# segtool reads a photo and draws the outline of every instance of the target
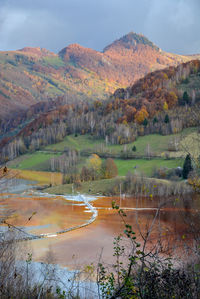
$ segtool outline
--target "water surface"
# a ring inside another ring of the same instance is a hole
[[[184,198],[173,198],[169,199],[153,198],[126,198],[126,199],[102,197],[103,198],[88,198],[88,200],[98,212],[96,220],[91,224],[85,227],[51,238],[29,241],[33,250],[33,256],[36,261],[45,261],[45,255],[50,249],[59,265],[74,268],[97,261],[101,253],[103,260],[109,263],[113,262],[113,238],[123,232],[124,228],[124,223],[118,214],[117,210],[111,208],[113,199],[124,210],[127,216],[123,219],[128,223],[131,224],[139,241],[141,242],[141,233],[145,233],[150,228],[156,214],[157,216],[150,237],[151,244],[155,244],[159,237],[179,248],[183,242],[191,242],[196,234],[199,230],[200,223],[199,219],[200,201],[198,197],[188,196]],[[91,212],[83,202],[78,202],[77,197],[69,196],[55,196],[31,192],[29,182],[17,182],[20,184],[28,186],[18,193],[13,188],[9,189],[1,195],[1,209],[2,213],[10,211],[10,215],[7,221],[15,226],[25,228],[28,233],[37,234],[55,233],[64,229],[85,224],[91,217]],[[17,190],[22,188],[18,186]]]

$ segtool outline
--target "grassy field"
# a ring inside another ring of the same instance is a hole
[[[66,146],[72,149],[83,150],[90,149],[88,150],[100,151],[103,145],[105,151],[115,154],[119,154],[123,151],[124,147],[125,147],[132,152],[132,148],[135,144],[137,150],[133,154],[145,155],[145,151],[149,143],[151,152],[155,155],[160,155],[165,152],[167,152],[170,141],[173,141],[175,138],[181,141],[187,136],[194,133],[198,130],[195,128],[188,128],[177,134],[163,136],[158,134],[153,134],[139,137],[135,142],[125,145],[105,145],[104,139],[95,139],[89,135],[80,135],[76,137],[72,135],[65,137],[63,141],[59,143],[47,146],[44,150],[50,150],[63,151]]]
[[[17,177],[20,178],[29,180],[34,181],[36,181],[41,184],[47,184],[58,185],[62,184],[62,174],[60,173],[54,173],[38,171],[24,170],[18,170],[16,173]]]
[[[58,155],[57,154],[34,152],[36,153],[24,155],[8,163],[10,168],[14,168],[22,170],[24,169],[35,170],[46,170],[47,166],[48,168],[49,163],[47,163],[54,155]]]
[[[198,156],[199,154],[199,148],[200,140],[197,140],[197,135],[196,128],[185,129],[181,134],[163,136],[155,134],[146,136],[139,137],[134,143],[126,145],[128,149],[132,149],[133,145],[135,145],[137,149],[136,153],[143,154],[148,143],[152,151],[163,157],[163,158],[154,158],[150,160],[144,159],[130,159],[132,160],[114,159],[118,169],[118,176],[125,176],[130,171],[133,173],[143,173],[148,176],[151,176],[155,167],[160,168],[160,167],[173,168],[179,166],[183,167],[183,160],[186,153],[183,149],[192,153]],[[24,155],[8,163],[8,167],[22,170],[45,171],[50,171],[50,160],[54,155],[59,156],[65,147],[81,150],[89,149],[94,152],[103,145],[103,140],[94,139],[91,135],[81,135],[77,137],[71,135],[66,137],[62,142],[48,146],[42,151]],[[169,142],[174,138],[179,138],[179,151],[175,152],[167,152]],[[123,150],[124,146],[122,145],[108,145],[107,150],[115,154],[119,154]],[[81,157],[80,161],[77,167],[80,170],[85,164],[88,157]],[[169,160],[164,159],[164,155],[166,152],[172,157],[177,158]],[[61,152],[59,153],[51,153],[50,150],[56,150]]]
[[[108,195],[108,196],[114,192],[114,194],[119,195],[119,191],[120,189],[119,187],[121,182],[123,184],[125,177],[118,177],[120,176],[116,177],[116,178],[99,180],[88,182],[82,182],[80,186],[75,188],[72,184],[67,184],[58,186],[54,186],[50,188],[45,189],[44,192],[47,192],[51,194],[56,194],[60,195],[65,194],[65,195],[70,194],[77,194],[79,193],[91,195]],[[171,182],[167,180],[159,179],[146,178],[146,180],[151,182],[154,183],[171,184]]]
[[[178,159],[166,160],[159,158],[149,160],[145,159],[132,159],[128,160],[118,159],[114,159],[116,165],[118,169],[118,174],[121,176],[125,176],[129,171],[143,173],[148,176],[151,176],[153,171],[155,167],[159,168],[160,167],[174,168],[178,166],[183,166],[183,159]],[[42,171],[46,171],[49,166],[49,160],[52,156],[51,154],[35,153],[31,155],[24,155],[23,158],[16,160],[12,161],[12,163],[9,163],[9,167],[15,169],[23,170]],[[80,171],[85,164],[88,158],[82,158],[77,166]],[[102,158],[102,163],[104,160]]]
[[[123,180],[124,180],[124,178],[116,177],[118,178],[100,180],[88,182],[81,183],[81,186],[78,188],[76,188],[74,193],[77,194],[77,192],[79,192],[85,194],[99,195],[108,194],[110,189],[117,183],[118,183]],[[72,194],[72,184],[64,184],[66,185],[57,186],[46,189],[45,188],[45,192],[47,192],[51,194]]]
[[[12,161],[10,161],[8,166],[18,172],[18,177],[30,180],[37,181],[41,184],[52,184],[53,187],[47,189],[48,193],[67,194],[72,194],[72,184],[62,185],[62,174],[58,173],[44,172],[49,166],[49,160],[55,155],[59,156],[65,147],[81,150],[88,149],[95,152],[103,144],[102,140],[95,140],[89,135],[84,135],[76,137],[71,135],[66,137],[62,142],[46,147],[44,151],[24,155]],[[149,177],[151,177],[155,168],[165,167],[170,169],[180,166],[182,167],[184,159],[179,157],[185,153],[181,150],[172,153],[177,155],[176,159],[167,160],[163,158],[154,158],[150,160],[144,159],[132,159],[128,160],[120,159],[114,159],[116,165],[118,169],[118,178],[102,180],[81,183],[81,186],[75,191],[87,194],[103,195],[107,195],[114,186],[123,180],[129,171],[133,173],[144,174]],[[185,129],[181,134],[164,136],[156,135],[157,134],[140,137],[134,143],[126,145],[131,151],[133,144],[135,145],[139,154],[143,154],[148,143],[152,150],[160,155],[167,151],[170,140],[176,137],[180,138],[179,148],[185,147],[189,148],[190,151],[198,149],[198,145],[194,145],[194,139],[197,135],[195,128]],[[109,145],[108,150],[117,154],[123,150],[124,145]],[[81,157],[80,161],[77,167],[80,171],[88,159],[87,157]],[[59,153],[52,152],[51,154],[50,150],[55,150]]]
[[[92,136],[88,135],[80,135],[76,137],[73,136],[75,135],[69,135],[71,136],[66,136],[63,141],[56,144],[50,145],[44,148],[47,150],[50,150],[63,151],[65,147],[67,147],[71,149],[83,150],[86,149],[94,149],[95,147],[103,142],[103,140],[94,139]]]
[[[164,152],[167,152],[168,150],[169,143],[175,139],[175,138],[178,139],[182,140],[183,139],[187,136],[198,130],[195,128],[188,128],[177,134],[167,135],[165,136],[157,134],[152,134],[144,136],[139,137],[135,142],[128,144],[126,146],[128,150],[132,151],[132,147],[135,145],[136,146],[136,150],[135,154],[144,155],[145,155],[145,151],[148,145],[149,145],[151,152],[155,155],[160,155]],[[113,152],[120,153],[121,151],[124,147],[123,145],[111,145],[107,147],[113,151]]]
[[[117,166],[119,175],[122,176],[126,175],[129,171],[133,172],[135,171],[146,174],[147,176],[151,176],[154,168],[157,167],[157,168],[162,167],[173,168],[179,166],[183,167],[183,159],[179,158],[181,156],[185,154],[181,151],[172,153],[177,156],[177,159],[167,160],[163,158],[154,158],[150,160],[144,159],[130,159],[132,160],[114,159]],[[20,157],[10,162],[8,166],[15,169],[25,170],[48,171],[50,168],[50,160],[53,156],[57,156],[61,154],[47,152],[36,152],[32,154],[27,154]],[[69,147],[78,149],[93,148],[95,152],[95,146],[101,142],[99,141],[93,142],[90,136],[86,135],[87,136],[77,136],[79,137],[70,136],[66,137],[64,141],[55,145],[51,145],[45,149],[55,149],[61,151],[68,145]],[[169,136],[150,135],[138,138],[138,139],[135,143],[139,153],[141,153],[144,146],[150,140],[152,149],[157,144],[158,151],[161,152],[167,145],[171,137]],[[78,165],[77,166],[79,170],[83,167],[88,157],[82,157]],[[117,145],[112,147],[112,151],[116,153],[121,151],[122,146]],[[183,143],[187,139],[187,145],[191,143],[190,141],[190,137],[197,133],[191,133],[189,136],[182,140]],[[129,144],[128,147],[133,146]]]
[[[65,66],[65,64],[61,58],[57,56],[53,57],[51,56],[48,56],[44,57],[42,61],[44,65],[49,66],[49,65],[55,68],[57,68]]]
[[[104,195],[110,194],[110,190],[117,184],[124,179],[129,171],[136,174],[144,174],[149,177],[151,177],[155,168],[165,167],[168,168],[175,168],[179,166],[183,166],[184,159],[179,157],[185,157],[187,150],[193,154],[199,155],[199,140],[197,140],[197,128],[190,128],[184,130],[182,133],[174,135],[163,136],[155,134],[140,137],[133,143],[125,145],[126,149],[131,151],[134,144],[138,150],[135,153],[140,155],[145,154],[145,149],[149,143],[151,151],[161,157],[149,160],[145,159],[131,159],[127,160],[123,159],[114,159],[116,165],[118,169],[118,177],[111,179],[106,179],[95,181],[81,183],[81,186],[74,191],[87,194]],[[18,177],[30,180],[37,181],[41,184],[52,184],[53,187],[46,189],[49,193],[64,194],[72,194],[72,184],[62,185],[62,174],[58,173],[44,172],[43,170],[49,169],[49,162],[52,157],[61,155],[63,150],[67,147],[72,149],[76,149],[80,151],[89,149],[91,152],[97,152],[103,147],[109,152],[115,154],[120,154],[124,149],[124,145],[109,145],[106,147],[102,139],[95,139],[89,135],[81,135],[77,137],[71,135],[66,137],[62,142],[52,145],[50,145],[41,151],[24,155],[8,163],[8,166],[18,172]],[[179,150],[176,152],[169,152],[168,150],[170,141],[175,139],[176,137],[179,142]],[[77,167],[80,171],[85,164],[88,158],[82,156]],[[177,158],[168,160],[164,159],[165,153],[167,153]]]
[[[140,159],[128,160],[116,159],[114,160],[116,165],[117,165],[118,170],[118,174],[121,176],[125,176],[130,170],[133,173],[138,172],[143,173],[148,176],[151,176],[153,171],[155,167],[159,168],[161,167],[174,168],[179,166],[183,167],[183,160],[181,159],[166,160],[157,158],[158,159],[145,160],[147,159]]]

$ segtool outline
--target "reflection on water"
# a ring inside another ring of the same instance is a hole
[[[99,253],[103,250],[103,259],[108,262],[112,261],[113,238],[123,232],[124,225],[116,210],[112,210],[111,206],[113,199],[126,213],[126,222],[132,225],[133,229],[140,240],[140,231],[145,232],[151,224],[156,214],[158,215],[150,237],[152,243],[156,242],[159,236],[168,241],[175,246],[180,246],[181,242],[189,241],[193,239],[195,234],[199,232],[200,226],[199,216],[200,204],[199,198],[175,198],[171,199],[151,198],[129,198],[121,200],[118,198],[93,198],[91,197],[87,199],[98,210],[98,216],[95,222],[86,227],[66,233],[50,239],[35,240],[30,242],[34,251],[34,258],[39,261],[44,260],[44,256],[50,247],[60,265],[67,266],[74,268],[79,265],[87,264],[96,260]],[[13,193],[8,189],[9,193],[3,193],[1,207],[3,211],[10,210],[12,212],[8,222],[20,227],[25,227],[27,231],[36,234],[53,233],[68,228],[86,223],[91,218],[91,213],[86,213],[87,209],[84,203],[79,203],[76,197],[68,196],[58,196],[42,195],[29,192]],[[29,184],[23,182],[22,186]]]

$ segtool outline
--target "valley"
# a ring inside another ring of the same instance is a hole
[[[166,158],[165,156],[172,158],[180,158],[184,157],[184,149],[186,148],[193,156],[195,153],[195,149],[198,145],[197,138],[198,140],[198,129],[195,127],[191,127],[183,130],[181,133],[166,135],[152,134],[138,137],[135,141],[127,144],[118,145],[106,144],[105,140],[96,137],[89,134],[81,135],[68,135],[60,142],[46,146],[35,152],[23,155],[9,162],[8,166],[12,168],[26,169],[35,170],[39,167],[46,172],[50,166],[50,158],[62,155],[68,149],[79,151],[82,158],[85,159],[90,155],[94,153],[98,154],[102,159],[108,155],[113,158],[120,158],[124,160],[133,158],[137,160],[141,158],[148,158],[147,151],[148,144],[151,152],[150,158]],[[194,139],[193,145],[190,143]],[[135,145],[135,150],[132,149]],[[195,139],[197,143],[195,146]]]
[[[62,142],[45,147],[35,153],[23,155],[6,164],[10,167],[19,171],[21,177],[34,180],[34,176],[37,180],[37,172],[38,174],[38,180],[44,182],[41,176],[42,172],[47,172],[45,176],[45,183],[53,185],[61,184],[62,178],[62,174],[52,172],[52,167],[51,165],[53,160],[66,154],[65,149],[69,148],[80,152],[80,157],[76,166],[80,175],[82,167],[87,165],[87,162],[91,154],[96,154],[100,156],[103,164],[107,156],[113,159],[117,167],[117,173],[121,180],[124,175],[124,177],[130,172],[140,175],[144,175],[151,177],[155,175],[156,168],[161,169],[165,172],[183,166],[184,158],[184,154],[185,146],[193,156],[195,147],[187,141],[194,137],[197,131],[196,127],[183,130],[180,134],[162,136],[156,135],[151,135],[140,137],[133,143],[125,145],[106,145],[104,141],[100,139],[96,139],[92,136],[88,135],[71,136],[67,136]],[[72,183],[67,186],[59,186],[51,190],[59,190],[56,192],[64,192],[60,190],[72,190]],[[98,190],[99,194],[106,194],[106,188],[102,187],[102,193]],[[171,150],[174,142],[177,142],[177,149]],[[152,154],[148,157],[146,152],[148,146]],[[88,185],[101,183],[96,181],[93,183],[89,181]],[[133,146],[136,146],[136,151],[132,151]],[[82,181],[83,189],[85,189],[85,183]],[[81,191],[82,187],[80,186],[77,191]],[[118,178],[112,179],[113,183]],[[106,185],[106,180],[101,184]],[[165,179],[165,175],[163,172],[163,179]]]
[[[0,168],[1,232],[2,244],[6,246],[18,244],[23,247],[30,247],[30,252],[21,259],[27,264],[26,272],[32,260],[47,265],[55,263],[62,267],[75,271],[83,271],[90,282],[99,278],[98,285],[102,293],[106,290],[114,294],[118,292],[128,280],[127,288],[133,296],[129,298],[154,298],[152,297],[135,297],[139,287],[135,287],[132,281],[132,277],[139,277],[145,286],[146,281],[152,283],[152,277],[148,278],[148,274],[162,276],[167,270],[170,277],[176,274],[178,261],[182,263],[187,255],[191,255],[192,263],[198,258],[199,250],[195,251],[193,245],[199,247],[200,138],[200,55],[179,55],[165,52],[141,34],[131,32],[104,48],[102,52],[83,47],[77,44],[68,45],[56,54],[45,49],[28,47],[15,51],[0,52]],[[61,289],[55,289],[59,298],[69,298],[60,293]],[[99,292],[99,298],[111,299],[109,292],[102,298]],[[191,275],[190,269],[182,267],[184,271]]]

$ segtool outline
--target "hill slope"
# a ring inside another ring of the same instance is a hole
[[[72,134],[76,135],[79,134],[84,135],[88,133],[97,138],[103,138],[107,143],[114,144],[127,144],[135,141],[138,136],[152,134],[156,133],[164,135],[172,134],[180,132],[185,128],[199,126],[200,114],[200,60],[195,60],[172,67],[150,73],[127,89],[118,89],[109,100],[102,101],[97,100],[92,103],[88,103],[80,101],[68,102],[63,102],[61,97],[52,103],[51,109],[43,107],[38,114],[32,114],[32,120],[31,121],[28,113],[24,119],[25,123],[15,134],[4,136],[1,141],[2,157],[12,159],[17,156],[28,151],[36,150],[48,145],[62,141],[65,136]],[[172,146],[176,148],[176,141]],[[101,148],[102,152],[104,152],[104,147]],[[149,154],[150,150],[148,147],[147,151]]]
[[[66,47],[57,54],[51,52],[45,49],[37,48],[26,48],[16,51],[4,52],[0,52],[0,117],[5,118],[17,111],[23,110],[38,102],[47,100],[56,96],[66,94],[70,97],[93,99],[101,98],[105,98],[116,89],[130,85],[150,71],[160,69],[196,58],[200,56],[182,56],[166,53],[162,51],[145,37],[134,33],[129,33],[105,48],[103,52],[94,51],[76,44]]]

